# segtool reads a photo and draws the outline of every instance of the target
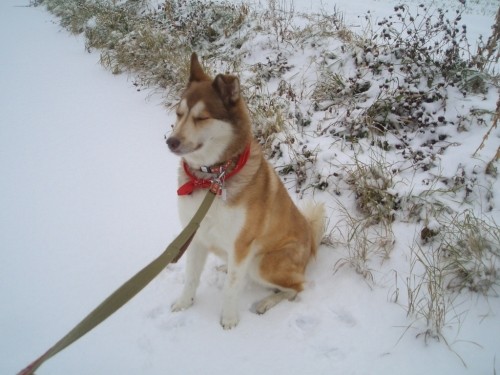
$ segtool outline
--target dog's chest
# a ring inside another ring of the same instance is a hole
[[[230,252],[234,250],[235,242],[244,227],[246,216],[246,211],[243,207],[233,206],[228,206],[220,197],[216,197],[214,202],[202,222],[196,236],[196,240],[211,248],[226,252]],[[179,198],[179,213],[183,226],[187,225],[200,206],[206,194],[205,190],[201,191],[195,191],[192,195]]]

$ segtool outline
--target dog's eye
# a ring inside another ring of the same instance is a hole
[[[199,116],[201,117],[196,117],[194,120],[197,122],[205,121],[210,119],[210,117],[206,116]]]

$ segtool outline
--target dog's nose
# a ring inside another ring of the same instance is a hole
[[[166,142],[170,150],[173,151],[177,150],[179,148],[180,144],[181,143],[179,139],[175,137],[169,137]]]

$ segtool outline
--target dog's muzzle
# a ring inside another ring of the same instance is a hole
[[[181,144],[181,142],[177,137],[173,137],[173,136],[166,139],[166,142],[169,148],[172,152],[174,152],[178,151]]]

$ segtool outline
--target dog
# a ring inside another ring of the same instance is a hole
[[[182,294],[171,306],[172,311],[184,310],[192,305],[208,253],[213,252],[226,260],[227,274],[223,290],[223,303],[220,323],[224,329],[231,329],[239,323],[238,298],[245,284],[247,276],[275,292],[255,304],[255,311],[261,315],[284,299],[293,300],[303,289],[305,280],[304,273],[309,260],[314,257],[324,233],[325,210],[322,204],[308,204],[301,212],[293,202],[278,175],[265,159],[259,144],[254,140],[248,111],[240,90],[240,81],[235,75],[219,74],[213,79],[205,73],[195,52],[191,57],[189,81],[176,108],[176,121],[171,134],[167,139],[167,144],[171,152],[181,157],[179,172],[178,208],[182,224],[186,225],[199,207],[212,181],[218,178],[220,183],[219,193],[187,250],[185,285]]]

